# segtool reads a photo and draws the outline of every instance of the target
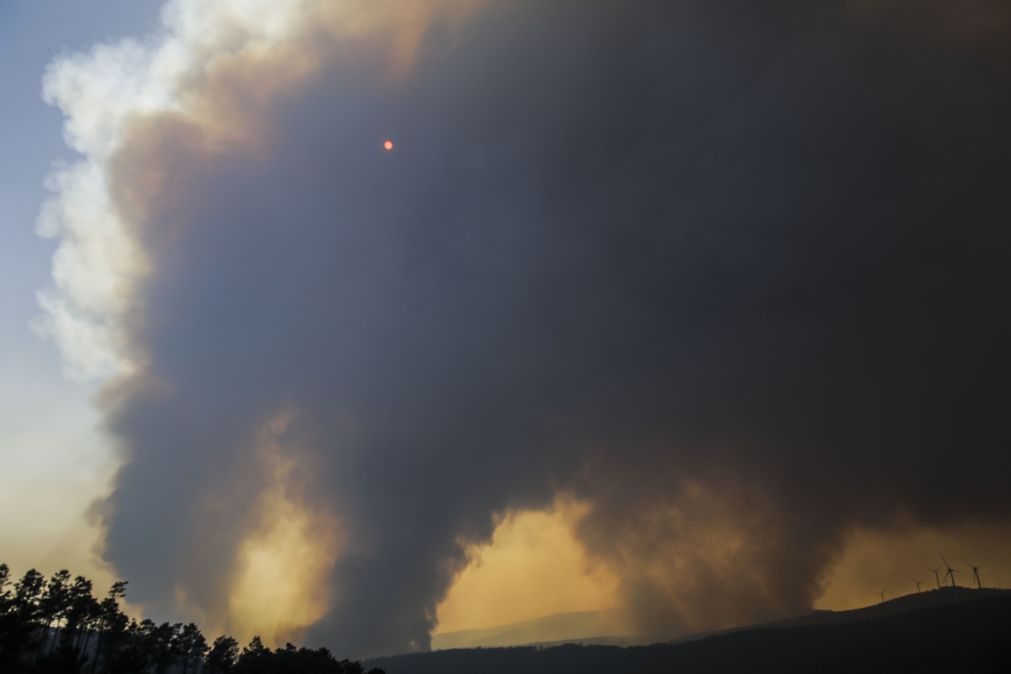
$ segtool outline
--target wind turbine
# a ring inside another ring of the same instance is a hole
[[[967,561],[966,562],[972,570],[974,579],[977,585],[977,589],[982,589],[982,585],[980,576],[979,571],[981,567],[975,566]]]
[[[942,561],[947,569],[945,576],[946,577],[950,576],[951,580],[951,585],[953,588],[957,586],[955,578],[955,570],[947,563],[945,558],[941,555]]]
[[[913,581],[916,586],[916,590],[918,594],[919,593],[921,592],[921,586],[923,583],[923,581],[920,581],[914,578]]]
[[[940,577],[939,575],[940,567],[937,568],[931,568],[927,570],[931,571],[935,575],[935,579],[938,590],[942,587],[939,579]]]
[[[875,593],[879,595],[882,603],[885,601],[885,593],[886,592],[882,591],[877,593]]]

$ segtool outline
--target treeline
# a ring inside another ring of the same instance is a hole
[[[326,649],[298,648],[288,643],[284,648],[270,649],[256,636],[243,649],[231,636],[221,636],[209,644],[195,624],[156,623],[147,619],[138,622],[122,613],[120,602],[125,596],[127,582],[116,582],[102,600],[93,597],[91,580],[62,570],[47,578],[33,568],[15,583],[11,580],[8,566],[0,563],[0,672],[23,674],[256,674],[363,674],[362,665],[348,660],[338,660]],[[368,674],[382,674],[382,670],[373,669]]]

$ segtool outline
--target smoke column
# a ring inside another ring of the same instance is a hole
[[[52,287],[40,294],[44,328],[58,342],[72,375],[105,381],[100,403],[124,462],[101,509],[105,554],[152,615],[186,615],[223,629],[244,630],[253,615],[274,639],[296,634],[351,656],[427,648],[438,603],[466,562],[466,545],[489,539],[497,513],[544,507],[562,492],[588,504],[577,531],[589,554],[618,574],[627,605],[643,634],[660,636],[788,614],[809,607],[846,531],[902,518],[937,527],[966,521],[1007,533],[1011,504],[1008,491],[1009,288],[1006,159],[1011,148],[1011,12],[1001,2],[828,2],[451,1],[418,3],[227,0],[168,2],[160,34],[59,59],[45,75],[45,97],[66,114],[66,137],[83,158],[53,173],[39,231],[58,240]]]

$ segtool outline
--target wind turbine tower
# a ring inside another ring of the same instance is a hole
[[[931,571],[935,576],[935,581],[937,586],[937,590],[941,588],[940,577],[939,575],[940,567],[936,568],[931,568],[927,570]]]
[[[975,566],[967,562],[965,562],[969,565],[973,572],[973,577],[977,585],[977,589],[982,589],[981,577],[979,573],[981,567]]]
[[[914,578],[913,581],[916,587],[916,592],[919,593],[922,591],[921,588],[923,581],[920,581]]]
[[[955,575],[956,570],[949,565],[946,561],[942,554],[941,558],[947,570],[945,575],[946,577],[950,576],[952,588],[957,586]]]

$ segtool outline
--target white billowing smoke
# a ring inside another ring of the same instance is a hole
[[[189,114],[187,91],[199,86],[218,59],[237,54],[263,54],[279,47],[294,35],[297,20],[307,14],[307,0],[171,0],[163,7],[161,30],[142,40],[128,39],[59,58],[48,67],[43,84],[43,98],[65,114],[64,136],[68,146],[83,156],[73,164],[56,166],[45,183],[53,195],[44,205],[36,227],[41,236],[59,240],[52,266],[53,285],[38,294],[43,313],[35,328],[55,341],[63,355],[67,374],[75,379],[103,381],[129,372],[135,365],[125,343],[122,324],[131,308],[131,289],[145,271],[143,253],[132,237],[130,224],[114,205],[107,181],[109,162],[121,145],[126,127],[134,117],[162,112]]]

